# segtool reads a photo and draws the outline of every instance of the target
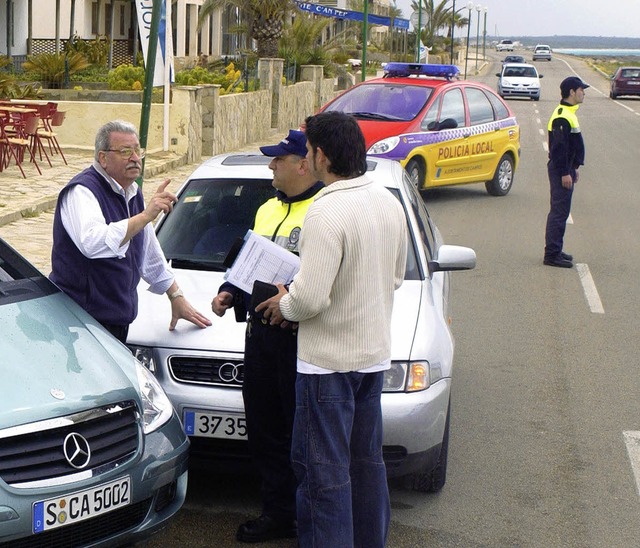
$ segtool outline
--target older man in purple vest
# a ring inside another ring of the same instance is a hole
[[[141,162],[145,152],[141,149],[136,127],[128,122],[118,120],[107,123],[98,130],[95,142],[95,159],[93,165],[74,177],[60,192],[54,218],[51,280],[97,320],[118,339],[125,343],[130,323],[136,318],[138,308],[137,287],[141,277],[150,284],[150,291],[158,294],[166,293],[171,303],[171,318],[169,329],[174,330],[178,319],[185,319],[202,328],[211,325],[211,321],[192,307],[175,281],[175,277],[169,268],[154,232],[152,223],[161,212],[169,213],[177,199],[174,194],[166,190],[169,180],[164,181],[146,207],[139,186],[134,182],[141,172]]]

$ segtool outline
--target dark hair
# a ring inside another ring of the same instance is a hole
[[[305,134],[314,154],[320,147],[330,162],[329,171],[339,176],[350,178],[362,175],[367,171],[365,140],[361,130],[354,117],[339,111],[329,111],[319,113],[306,119]]]

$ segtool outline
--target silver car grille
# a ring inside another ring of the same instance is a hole
[[[184,383],[212,385],[241,388],[244,377],[244,365],[241,361],[216,358],[188,357],[184,356],[174,356],[169,358],[169,367],[171,374],[175,380]]]
[[[12,487],[25,488],[65,484],[105,472],[133,458],[137,452],[141,441],[139,415],[135,402],[128,401],[65,416],[0,430],[0,478]]]

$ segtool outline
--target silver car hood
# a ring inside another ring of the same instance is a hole
[[[175,269],[176,279],[188,300],[197,310],[211,319],[213,326],[201,329],[186,321],[180,319],[174,331],[169,331],[171,308],[167,296],[151,294],[148,290],[148,284],[142,281],[138,288],[139,302],[138,317],[131,326],[127,342],[133,345],[200,351],[212,351],[222,353],[242,353],[244,349],[245,324],[236,322],[233,310],[229,309],[221,319],[211,311],[211,301],[224,281],[223,273],[191,270]],[[418,314],[422,301],[422,287],[420,281],[405,281],[401,287],[396,291],[392,323],[392,359],[408,359],[407,350],[412,348]]]
[[[5,305],[0,308],[0,332],[3,340],[2,344],[0,394],[0,429],[61,414],[67,414],[119,401],[132,400],[139,402],[137,378],[133,358],[129,350],[103,330],[100,325],[62,292],[48,296]],[[16,413],[24,415],[17,420]]]

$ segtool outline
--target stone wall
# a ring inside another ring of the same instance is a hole
[[[270,77],[261,82],[261,90],[220,96],[218,85],[172,86],[169,108],[169,135],[168,150],[185,158],[188,163],[198,163],[202,157],[235,150],[249,143],[265,139],[275,130],[283,135],[291,128],[298,128],[307,116],[314,114],[320,107],[335,96],[334,80],[322,78],[322,67],[311,66],[303,68],[303,78],[310,79],[290,86],[282,85],[282,64],[277,61],[263,69]],[[94,96],[96,92],[90,91],[92,100],[58,100],[59,110],[67,112],[65,122],[55,130],[62,147],[93,150],[96,131],[103,124],[114,119],[125,119],[138,126],[141,118],[142,102],[117,102]],[[163,104],[153,102],[151,108],[146,148],[152,153],[163,150],[165,110]]]

